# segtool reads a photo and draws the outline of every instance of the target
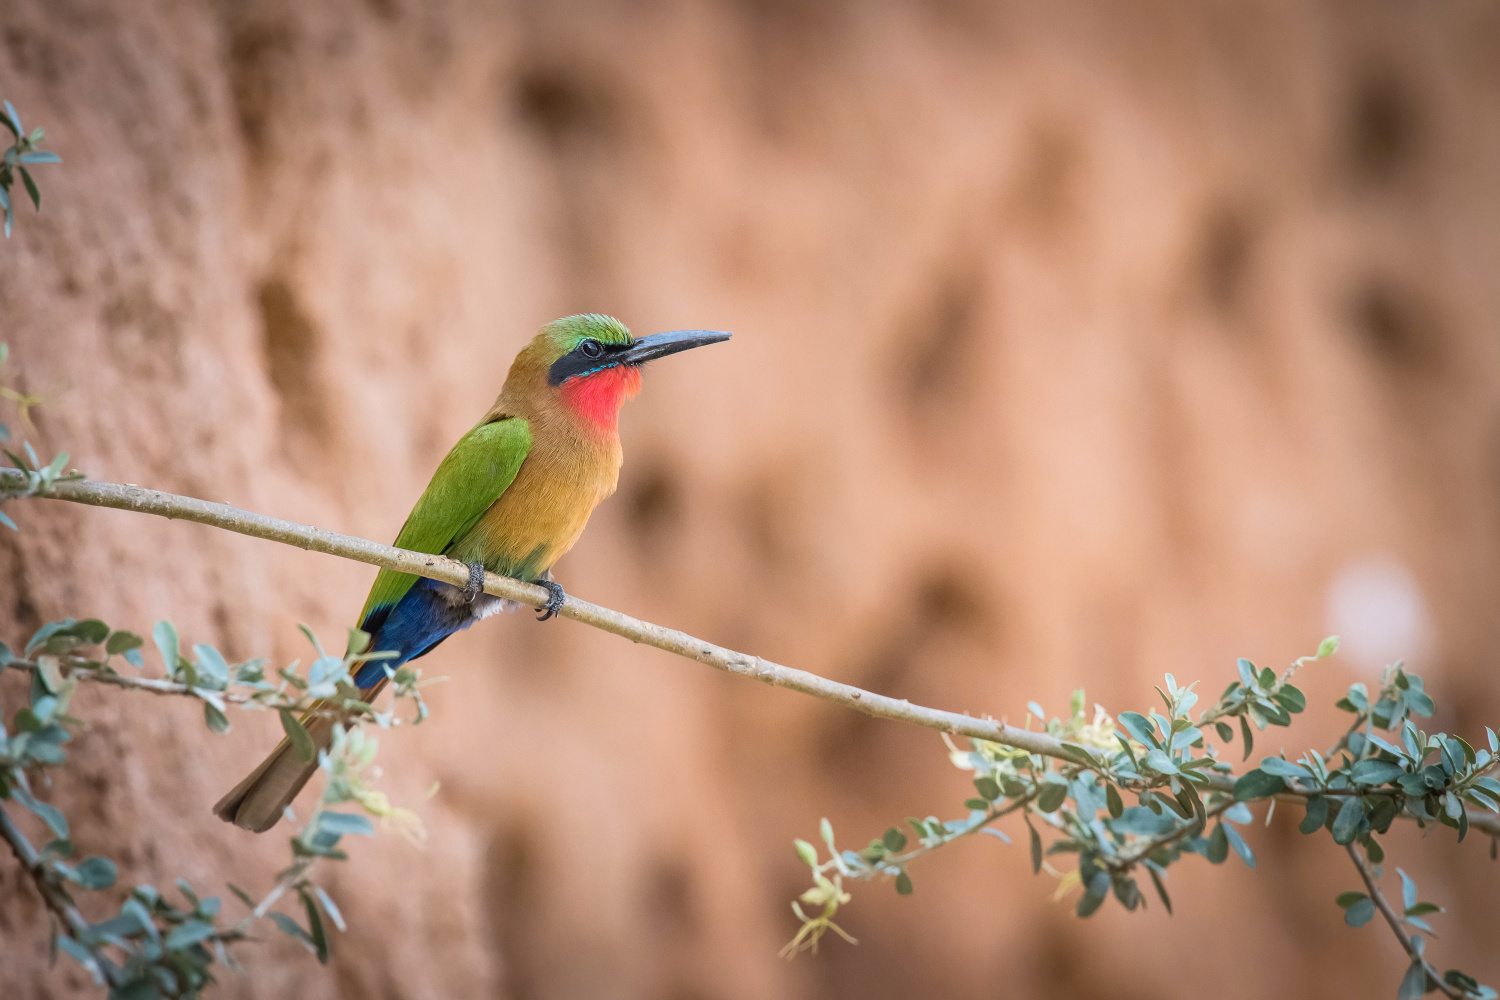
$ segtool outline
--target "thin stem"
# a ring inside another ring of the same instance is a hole
[[[936,843],[928,845],[921,845],[906,853],[889,855],[881,859],[880,865],[904,866],[912,860],[928,855],[964,837],[976,834],[996,820],[1012,813],[1023,809],[1035,799],[1038,793],[1033,792],[1009,801],[1004,807],[993,807],[985,817],[968,828]],[[874,867],[866,878],[872,877],[880,869]],[[856,874],[852,877],[862,877]]]
[[[231,935],[237,938],[246,936],[249,927],[257,921],[264,918],[279,899],[286,893],[306,880],[308,871],[318,859],[311,857],[303,857],[298,859],[279,876],[276,883],[250,913],[245,916],[228,932],[220,937],[225,940],[229,940]]]
[[[584,624],[707,665],[733,675],[793,690],[866,714],[1003,745],[1099,770],[1100,762],[1088,751],[1044,733],[1029,731],[998,721],[913,704],[710,643],[681,631],[648,622],[569,596],[559,614]],[[78,479],[54,482],[39,493],[31,495],[26,475],[19,470],[0,468],[0,494],[27,495],[182,519],[464,587],[470,579],[467,565],[443,556],[405,550],[221,504],[133,486]],[[543,587],[486,572],[484,592],[540,608],[551,594]],[[1471,810],[1470,826],[1500,836],[1500,817]],[[1208,786],[1220,792],[1232,792],[1235,777],[1210,773]],[[1288,789],[1287,794],[1302,798],[1326,792]],[[1116,782],[1127,788],[1148,787],[1150,783]]]
[[[1130,854],[1112,859],[1103,859],[1107,867],[1114,871],[1123,871],[1133,867],[1162,847],[1168,846],[1185,836],[1196,833],[1207,827],[1208,820],[1218,816],[1236,804],[1235,799],[1229,798],[1206,810],[1202,818],[1194,817],[1173,830],[1159,836]]]
[[[132,677],[101,668],[100,662],[77,656],[62,656],[60,661],[67,670],[66,676],[129,690],[141,691],[162,696],[180,696],[202,700],[205,692],[226,703],[241,705],[256,705],[268,710],[287,709],[295,711],[308,711],[317,716],[343,717],[342,713],[334,709],[318,708],[326,699],[313,698],[304,694],[294,697],[283,696],[267,698],[210,689],[198,688],[162,678]],[[26,673],[35,673],[40,667],[36,660],[13,659],[0,666],[0,670],[13,669]],[[274,693],[275,689],[267,689],[266,693]]]
[[[1463,1000],[1465,994],[1445,982],[1404,930],[1402,917],[1398,915],[1377,885],[1370,867],[1354,845],[1349,844],[1347,850],[1367,889],[1369,896],[1392,930],[1413,962],[1421,963],[1430,983],[1436,984],[1436,989],[1454,1000]]]
[[[733,650],[569,596],[565,600],[560,616],[705,664],[728,673],[815,696],[873,716],[900,720],[956,735],[963,735],[1077,763],[1082,752],[1053,737],[995,721],[916,705]],[[469,580],[468,566],[445,556],[409,551],[212,502],[127,485],[75,480],[53,483],[40,497],[151,514],[191,521],[461,586]],[[551,595],[544,587],[486,572],[484,592],[540,608]],[[17,470],[0,469],[0,493],[25,489],[25,476]]]
[[[11,849],[36,886],[45,904],[60,921],[72,938],[79,939],[87,929],[89,924],[67,894],[55,881],[56,877],[50,870],[24,833],[16,826],[4,807],[0,805],[0,836],[10,845]]]
[[[131,677],[98,669],[95,661],[78,658],[72,658],[64,664],[69,667],[67,676],[130,690],[135,690],[161,695],[198,697],[192,687],[182,683],[159,678]],[[40,668],[35,660],[13,659],[0,667],[33,673]],[[212,691],[216,696],[229,703],[246,704],[258,701],[254,697],[226,692]],[[300,702],[287,700],[283,702],[258,702],[270,708],[296,707]]]

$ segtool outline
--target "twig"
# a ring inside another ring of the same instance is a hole
[[[569,596],[565,599],[561,615],[591,626],[741,676],[822,698],[873,716],[904,721],[956,735],[964,735],[1078,763],[1080,751],[1051,736],[1014,727],[1001,722],[916,705],[733,650]],[[41,497],[188,520],[460,586],[468,583],[468,566],[445,556],[413,552],[221,504],[127,485],[76,480],[54,483]],[[551,596],[544,587],[486,572],[484,592],[538,608]],[[15,470],[0,469],[0,491],[24,489],[24,475]]]
[[[252,911],[245,916],[230,930],[219,935],[221,940],[235,940],[248,937],[247,933],[250,926],[267,915],[276,902],[287,892],[307,880],[307,871],[316,863],[317,857],[301,857],[279,875],[277,881]]]
[[[914,859],[928,855],[965,837],[977,834],[996,820],[1017,811],[1025,809],[1038,795],[1036,790],[1016,799],[1008,800],[1003,807],[993,806],[985,816],[965,829],[958,831],[933,844],[923,844],[902,854],[890,854],[880,860],[879,866],[903,867]],[[881,867],[873,866],[868,874],[845,873],[862,880],[866,880],[883,871]],[[836,864],[836,860],[825,863],[824,867],[830,864]]]
[[[273,698],[264,698],[221,690],[193,686],[163,678],[135,677],[119,674],[110,669],[101,669],[101,663],[81,656],[65,655],[59,658],[69,679],[79,679],[121,688],[165,696],[182,696],[200,700],[211,699],[237,705],[255,705],[270,711],[287,709],[316,716],[347,718],[342,710],[326,706],[327,700],[302,694],[294,698],[283,694]],[[32,674],[41,668],[37,661],[17,658],[0,665],[0,670],[10,669]],[[266,688],[262,694],[276,694],[277,688]]]
[[[966,736],[1097,769],[1100,762],[1079,745],[997,721],[913,704],[713,644],[680,631],[644,621],[567,595],[560,615],[592,627],[705,664],[725,672],[813,696],[871,716],[901,721],[951,734]],[[0,467],[0,498],[7,492],[187,520],[459,586],[469,582],[468,566],[444,556],[410,551],[217,503],[133,486],[80,479],[58,481],[32,495],[25,472]],[[539,608],[551,596],[544,587],[486,572],[483,592]],[[1500,835],[1500,817],[1470,810],[1469,825],[1492,835]],[[1206,775],[1213,790],[1231,792],[1235,781],[1231,775]],[[1324,792],[1287,789],[1286,795],[1301,799]]]
[[[36,886],[45,904],[66,928],[69,935],[76,939],[80,938],[88,928],[89,924],[64,890],[56,884],[54,875],[25,835],[14,823],[4,807],[0,805],[0,836],[10,845],[11,849]]]
[[[78,663],[65,663],[69,668],[67,676],[130,690],[136,690],[161,695],[178,695],[199,697],[192,686],[161,678],[133,677],[105,671]],[[8,668],[34,674],[39,667],[35,660],[13,659],[2,665],[0,669]],[[258,701],[254,697],[220,691],[210,691],[213,695],[226,702],[237,704],[246,704]],[[284,704],[275,702],[267,703],[268,708],[296,707],[298,702],[288,701]],[[90,664],[95,661],[83,661]]]
[[[1402,926],[1403,921],[1378,887],[1366,861],[1359,853],[1355,845],[1349,844],[1347,850],[1365,885],[1372,901],[1383,916],[1413,962],[1421,964],[1430,983],[1435,984],[1438,990],[1454,1000],[1464,1000],[1465,994],[1444,981],[1422,952],[1417,949],[1411,937],[1407,935]]]
[[[1175,842],[1183,837],[1205,829],[1209,820],[1216,817],[1234,806],[1236,802],[1233,798],[1229,798],[1206,810],[1202,818],[1195,817],[1186,821],[1172,830],[1155,838],[1130,854],[1111,859],[1100,859],[1113,871],[1124,871],[1133,867],[1159,849]]]

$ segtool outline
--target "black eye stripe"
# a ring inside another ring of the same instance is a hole
[[[555,386],[572,377],[589,374],[620,363],[610,356],[625,351],[632,347],[630,343],[618,344],[601,342],[591,338],[582,342],[572,351],[556,360],[549,368],[548,383]]]

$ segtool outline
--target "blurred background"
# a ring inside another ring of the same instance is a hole
[[[726,644],[913,701],[1022,721],[1029,699],[1061,714],[1075,686],[1113,712],[1149,707],[1163,671],[1221,691],[1239,654],[1276,668],[1338,631],[1345,651],[1303,674],[1309,713],[1263,739],[1266,752],[1331,743],[1334,699],[1399,656],[1428,678],[1440,728],[1472,736],[1500,716],[1500,336],[1500,8],[1489,2],[1398,3],[516,2],[469,0],[7,0],[0,8],[0,90],[66,161],[40,172],[45,201],[0,248],[0,332],[13,348],[7,382],[48,395],[35,436],[95,478],[149,485],[389,541],[441,456],[491,403],[514,353],[544,321],[576,311],[608,311],[641,333],[684,327],[733,329],[733,343],[657,365],[621,421],[627,457],[619,488],[557,573],[571,593]],[[785,963],[775,955],[797,926],[786,905],[807,883],[790,843],[826,817],[855,846],[905,815],[957,815],[970,787],[935,735],[731,678],[568,622],[538,625],[525,613],[487,621],[426,660],[434,722],[385,737],[382,758],[392,796],[419,805],[433,837],[423,852],[392,836],[359,843],[327,882],[352,924],[326,970],[285,940],[246,949],[253,978],[224,977],[221,997],[551,998],[1290,997],[1393,993],[1406,963],[1384,927],[1346,928],[1332,899],[1356,880],[1341,850],[1297,833],[1291,810],[1246,831],[1260,868],[1187,860],[1172,872],[1176,916],[1106,907],[1080,922],[1018,848],[975,837],[921,864],[913,897],[860,884],[842,922],[860,941]],[[9,507],[23,531],[0,533],[0,625],[12,645],[50,617],[94,615],[144,633],[159,616],[236,657],[305,655],[298,621],[336,638],[354,621],[373,569],[201,527],[110,511],[33,503]],[[187,877],[265,888],[286,855],[282,832],[256,837],[217,822],[209,807],[280,736],[275,718],[246,716],[213,738],[192,705],[89,690],[78,712],[95,720],[50,794],[73,814],[79,851],[121,858],[123,884]],[[1387,848],[1449,912],[1435,917],[1437,962],[1496,981],[1496,869],[1481,838],[1404,829]],[[76,966],[47,970],[44,915],[10,864],[0,863],[0,981],[9,997],[91,995]]]

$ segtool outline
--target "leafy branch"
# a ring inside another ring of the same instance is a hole
[[[853,941],[833,920],[851,898],[844,882],[891,878],[900,894],[912,891],[910,865],[962,838],[983,833],[1009,840],[993,823],[1019,812],[1027,829],[1033,870],[1059,877],[1059,896],[1081,890],[1077,913],[1090,916],[1112,895],[1130,911],[1147,905],[1136,879],[1143,870],[1168,912],[1167,869],[1188,853],[1221,864],[1231,851],[1253,868],[1256,857],[1235,825],[1251,822],[1250,801],[1289,802],[1304,808],[1303,833],[1326,829],[1338,845],[1361,844],[1373,863],[1384,858],[1378,839],[1396,819],[1453,826],[1462,840],[1470,828],[1500,836],[1500,785],[1489,774],[1498,763],[1495,733],[1481,751],[1457,736],[1422,733],[1409,717],[1429,717],[1435,708],[1419,677],[1397,664],[1388,670],[1374,699],[1357,683],[1339,703],[1355,720],[1327,754],[1311,749],[1296,762],[1277,756],[1239,775],[1221,751],[1238,737],[1248,760],[1257,730],[1290,726],[1307,701],[1291,680],[1299,669],[1336,651],[1332,638],[1279,674],[1240,659],[1237,676],[1214,703],[1197,714],[1196,682],[1185,686],[1166,675],[1160,711],[1085,714],[1083,692],[1075,693],[1068,718],[1050,718],[1033,702],[1024,726],[914,705],[726,648],[568,596],[561,613],[565,617],[735,674],[818,697],[870,715],[912,723],[970,739],[967,751],[948,741],[953,764],[973,772],[976,796],[966,801],[967,815],[950,820],[908,818],[917,842],[894,826],[861,851],[839,850],[826,819],[821,828],[829,859],[804,840],[795,845],[814,882],[792,907],[801,927],[783,954],[815,949],[828,930]],[[28,445],[25,458],[6,452],[17,468],[0,470],[0,499],[46,498],[185,519],[457,585],[468,581],[468,567],[442,556],[411,552],[207,501],[63,474],[66,454],[43,465]],[[211,728],[227,705],[278,711],[296,741],[296,711],[315,710],[313,685],[275,684],[243,665],[222,664],[195,647],[196,660],[162,650],[168,673],[159,679],[122,675],[109,664],[111,633],[94,639],[107,647],[104,660],[46,646],[83,624],[66,622],[12,664],[45,684],[53,673],[67,684],[84,680],[202,699]],[[274,895],[296,891],[309,910],[305,942],[319,952],[316,897],[297,861]],[[487,573],[485,593],[540,606],[548,594],[538,586]],[[317,681],[332,684],[335,708],[361,723],[386,721],[335,678]],[[328,821],[342,813],[319,813],[299,835],[300,859],[315,854]],[[1458,997],[1491,998],[1495,994],[1455,969],[1440,981]],[[1060,854],[1077,854],[1077,867],[1061,873],[1045,860]]]
[[[814,949],[827,929],[848,937],[833,921],[840,907],[852,901],[843,881],[893,875],[898,894],[913,891],[908,862],[977,832],[1006,836],[988,824],[1006,814],[1019,811],[1027,829],[1033,873],[1045,870],[1059,879],[1057,898],[1081,890],[1075,912],[1090,917],[1112,895],[1129,911],[1147,905],[1134,874],[1143,869],[1168,912],[1167,869],[1190,853],[1221,864],[1232,852],[1253,869],[1256,857],[1236,825],[1252,822],[1250,802],[1269,799],[1268,817],[1278,801],[1292,801],[1303,807],[1302,834],[1325,829],[1340,846],[1361,845],[1374,863],[1385,858],[1379,839],[1397,818],[1452,827],[1462,841],[1471,827],[1485,829],[1495,850],[1495,814],[1500,812],[1500,783],[1489,775],[1500,763],[1500,739],[1486,729],[1487,749],[1476,749],[1457,735],[1423,733],[1410,718],[1431,716],[1435,707],[1420,678],[1398,663],[1387,670],[1374,701],[1359,683],[1337,704],[1356,718],[1329,756],[1310,749],[1298,762],[1267,756],[1258,767],[1234,778],[1218,744],[1228,745],[1237,733],[1225,720],[1238,716],[1245,757],[1251,753],[1253,727],[1289,726],[1307,701],[1289,681],[1297,669],[1336,652],[1337,640],[1328,639],[1314,656],[1301,658],[1280,676],[1240,659],[1237,678],[1212,706],[1195,717],[1195,685],[1180,686],[1170,674],[1159,688],[1163,712],[1122,712],[1115,720],[1100,706],[1087,717],[1083,692],[1074,692],[1069,717],[1044,722],[1045,732],[1087,750],[1094,763],[1088,766],[973,739],[967,752],[949,743],[954,766],[976,773],[967,818],[907,820],[921,838],[922,850],[902,855],[907,836],[893,826],[861,852],[839,851],[826,818],[821,825],[828,861],[807,841],[794,842],[815,883],[792,908],[801,925],[783,955]],[[1441,977],[1419,961],[1423,938],[1398,932],[1415,963],[1401,989],[1403,998],[1441,988],[1448,996],[1493,1000],[1495,992],[1457,969]],[[1373,882],[1370,896],[1348,892],[1337,899],[1351,924],[1364,923],[1375,910]],[[1402,920],[1430,934],[1422,916],[1439,908],[1415,899],[1415,888],[1403,874],[1409,898]],[[1077,867],[1060,873],[1044,859],[1061,854],[1077,854]],[[1400,731],[1399,744],[1380,736],[1375,730]],[[810,917],[798,903],[823,906]],[[1032,703],[1030,715],[1044,720],[1044,710]],[[1138,804],[1126,807],[1125,794],[1133,794]],[[1043,829],[1055,835],[1044,845]]]
[[[345,657],[331,657],[305,628],[317,655],[304,675],[295,662],[276,671],[276,684],[266,678],[263,659],[232,665],[211,644],[194,644],[192,660],[183,654],[175,627],[159,621],[152,633],[168,676],[159,679],[118,674],[114,658],[143,671],[142,637],[94,619],[65,619],[45,624],[27,643],[20,659],[0,642],[0,667],[26,672],[31,680],[28,704],[14,712],[9,729],[0,721],[0,838],[7,842],[53,915],[52,946],[77,960],[113,997],[193,997],[212,980],[212,963],[238,969],[226,946],[252,939],[253,926],[266,918],[326,962],[331,948],[324,917],[342,931],[345,926],[340,910],[310,875],[318,861],[346,859],[339,840],[349,834],[373,835],[371,815],[410,837],[421,838],[421,825],[412,813],[395,807],[367,780],[379,743],[362,728],[366,722],[385,727],[399,724],[394,705],[405,700],[415,704],[414,722],[426,718],[418,672],[389,671],[394,682],[393,708],[383,713],[359,700],[349,678],[358,665],[381,656],[364,652],[369,636],[355,631]],[[68,710],[82,680],[200,700],[211,732],[228,730],[227,704],[243,710],[277,710],[289,736],[310,761],[316,752],[324,784],[314,810],[291,839],[292,859],[259,902],[231,883],[228,887],[249,911],[232,925],[220,922],[221,899],[201,896],[183,879],[175,883],[187,906],[175,905],[150,884],[135,887],[113,917],[91,923],[73,900],[74,887],[95,891],[111,889],[118,873],[113,860],[95,856],[73,865],[70,826],[62,811],[32,794],[30,774],[65,763],[71,728],[82,724]],[[6,802],[32,812],[54,838],[38,850],[9,814]],[[303,722],[313,712],[337,713],[331,747],[317,752]],[[291,893],[300,903],[305,922],[272,907]],[[354,802],[362,813],[334,808]]]
[[[1455,1000],[1470,997],[1491,1000],[1497,995],[1493,989],[1481,986],[1472,978],[1457,970],[1450,970],[1441,978],[1425,956],[1425,942],[1420,934],[1407,935],[1402,925],[1408,924],[1432,934],[1431,929],[1422,918],[1425,914],[1442,911],[1436,904],[1418,901],[1416,883],[1403,871],[1397,870],[1403,884],[1403,910],[1399,915],[1377,885],[1377,874],[1352,843],[1346,848],[1368,892],[1368,896],[1357,892],[1341,894],[1337,901],[1346,911],[1346,922],[1356,927],[1368,922],[1374,911],[1379,910],[1412,960],[1398,991],[1398,1000],[1413,1000],[1435,989]]]
[[[18,175],[38,212],[41,206],[41,194],[28,168],[43,164],[58,163],[62,160],[57,154],[39,149],[46,132],[40,127],[27,134],[18,114],[9,101],[3,101],[3,111],[0,115],[0,124],[11,132],[14,142],[0,156],[0,207],[4,213],[4,234],[8,239],[12,232],[14,209],[12,188]]]

